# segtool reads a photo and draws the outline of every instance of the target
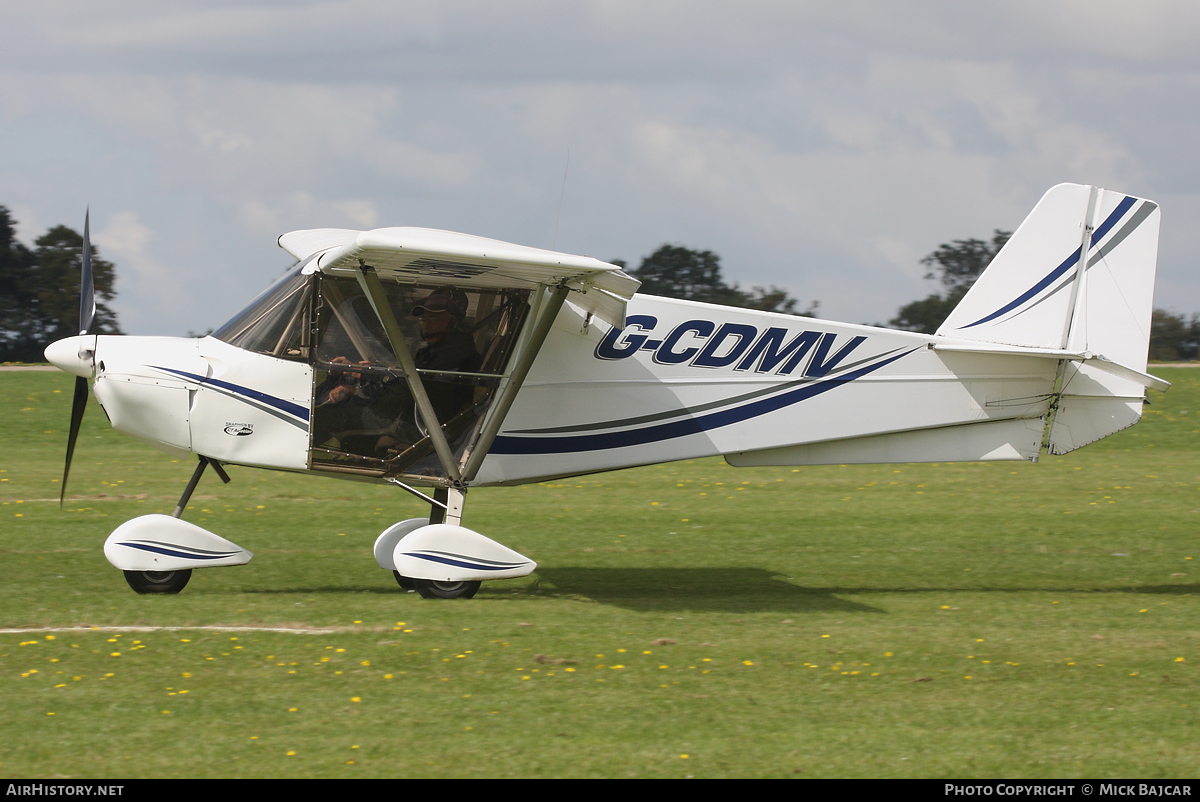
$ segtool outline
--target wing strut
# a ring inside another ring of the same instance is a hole
[[[544,304],[534,329],[506,383],[500,391],[493,408],[468,458],[463,474],[464,481],[469,482],[475,477],[510,408],[546,338],[569,292],[569,288],[563,284],[554,288]]]
[[[392,310],[381,282],[373,267],[360,262],[357,277],[387,335],[394,353],[399,362],[440,462],[448,477],[455,486],[462,486],[462,476],[431,402],[425,389],[406,341]]]

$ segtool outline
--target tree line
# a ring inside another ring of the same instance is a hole
[[[786,290],[773,285],[768,287],[755,286],[749,291],[742,290],[739,284],[727,284],[721,274],[720,258],[711,251],[690,250],[681,246],[665,244],[643,259],[638,268],[631,271],[631,275],[642,283],[639,291],[648,294],[765,311],[812,317],[820,304],[814,301],[804,310],[798,310],[799,301],[789,296]],[[610,262],[623,268],[628,265],[623,259]]]
[[[0,205],[0,362],[41,362],[47,344],[77,333],[83,236],[63,224],[51,228],[29,248],[16,239],[15,223],[8,209]],[[715,252],[664,244],[628,272],[642,282],[641,293],[765,311],[813,317],[820,304],[814,300],[804,307],[784,289],[773,285],[745,290],[723,278],[720,258]],[[996,230],[990,240],[968,239],[944,243],[920,261],[928,269],[925,278],[940,283],[940,290],[902,306],[888,326],[905,330],[933,334],[1011,236],[1011,232]],[[1162,309],[1153,310],[1149,358],[1153,361],[1193,360],[1200,357],[1200,314],[1177,315]],[[93,244],[91,249],[97,307],[94,332],[105,334],[121,334],[116,315],[105,303],[114,299],[115,266],[101,257]],[[628,263],[619,259],[612,262],[624,268]]]
[[[51,342],[78,333],[83,239],[81,234],[64,225],[55,226],[36,240],[32,249],[17,240],[14,221],[8,209],[0,205],[0,362],[44,362],[43,350]],[[92,262],[97,310],[93,327],[93,333],[121,334],[115,313],[105,303],[114,297],[115,268],[112,263],[102,259],[93,245]]]

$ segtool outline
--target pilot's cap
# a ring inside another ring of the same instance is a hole
[[[453,287],[441,287],[436,289],[412,309],[412,316],[419,316],[428,311],[434,312],[447,311],[452,315],[461,318],[466,316],[468,305],[468,299],[463,291]]]

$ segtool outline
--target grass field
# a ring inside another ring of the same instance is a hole
[[[539,561],[532,578],[486,583],[474,601],[428,601],[402,591],[371,557],[371,543],[388,524],[427,510],[395,488],[231,467],[229,486],[207,473],[185,517],[256,552],[249,566],[199,571],[179,596],[138,597],[102,556],[104,538],[134,515],[171,511],[193,468],[111,431],[93,398],[80,439],[65,507],[57,502],[73,377],[58,373],[0,373],[0,628],[0,776],[47,778],[224,777],[1195,777],[1199,763],[1200,561],[1200,370],[1160,369],[1175,387],[1153,398],[1140,425],[1076,453],[1042,462],[733,469],[718,460],[698,460],[511,489],[475,490],[464,523]]]

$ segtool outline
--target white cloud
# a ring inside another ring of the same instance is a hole
[[[183,304],[184,294],[178,275],[163,265],[155,255],[151,246],[155,236],[153,231],[141,221],[138,211],[127,210],[110,214],[94,232],[92,238],[103,257],[119,266],[115,289],[118,295],[117,308],[124,329],[140,327],[148,320],[158,320]],[[139,302],[133,305],[126,302],[131,296]]]

